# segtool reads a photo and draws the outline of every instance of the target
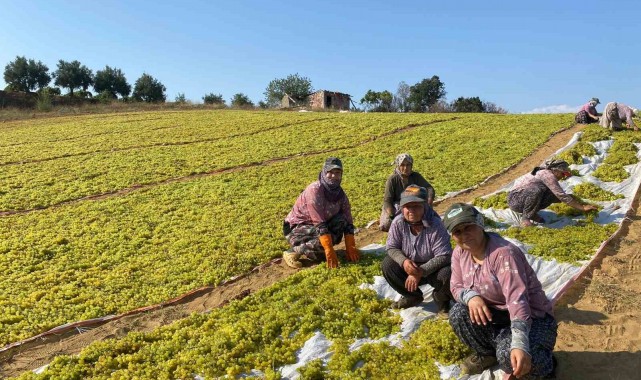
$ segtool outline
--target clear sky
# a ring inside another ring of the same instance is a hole
[[[194,102],[200,102],[206,93],[222,94],[227,101],[237,92],[245,93],[255,103],[263,99],[266,86],[273,79],[296,73],[310,78],[314,88],[348,93],[358,102],[368,89],[396,91],[399,81],[411,85],[437,74],[445,85],[447,100],[475,96],[495,103],[513,113],[562,111],[573,112],[592,97],[599,97],[602,104],[616,100],[641,109],[641,16],[641,1],[517,1],[346,1],[327,0],[311,2],[282,0],[276,1],[211,0],[207,1],[58,1],[0,0],[0,64],[2,68],[18,56],[40,60],[54,72],[58,60],[78,60],[95,72],[107,65],[122,69],[131,85],[145,72],[160,80],[167,88],[167,99],[173,101],[179,92]]]

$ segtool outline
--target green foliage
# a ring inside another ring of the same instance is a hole
[[[507,192],[501,192],[494,194],[487,197],[478,197],[473,200],[473,205],[486,209],[492,208],[497,209],[506,209],[509,207],[507,203]]]
[[[269,83],[264,93],[265,97],[265,102],[271,107],[275,107],[279,106],[283,97],[287,94],[297,102],[301,103],[305,102],[307,96],[313,92],[311,80],[296,73],[288,75],[286,78],[275,79],[270,82]]]
[[[94,80],[94,91],[100,94],[106,93],[101,97],[101,101],[106,101],[108,98],[107,93],[111,99],[116,99],[118,95],[124,98],[128,96],[131,92],[131,86],[127,81],[123,72],[119,69],[111,67],[107,65],[104,70],[97,71]]]
[[[88,88],[94,84],[94,79],[92,71],[78,61],[67,62],[60,59],[57,65],[57,69],[54,73],[55,80],[54,85],[69,89],[69,94],[73,95],[74,89],[79,88],[86,92]]]
[[[434,75],[429,79],[426,78],[410,87],[410,95],[408,100],[411,105],[412,112],[425,112],[429,111],[430,107],[446,95],[445,86],[438,76]]]
[[[36,101],[36,109],[39,111],[43,112],[47,112],[51,110],[52,108],[52,104],[53,96],[50,91],[49,92],[47,87],[43,91],[39,91]]]
[[[479,97],[472,97],[468,98],[462,97],[458,97],[452,104],[452,108],[454,112],[479,113],[486,112],[485,106]]]
[[[584,128],[580,140],[586,142],[596,142],[600,141],[609,140],[612,132],[608,129],[604,128],[599,125],[591,124]]]
[[[587,202],[576,196],[572,195],[574,199],[578,202],[583,205],[587,204],[591,204],[597,207],[597,210],[593,210],[588,212],[584,212],[581,210],[576,209],[563,202],[555,203],[547,208],[560,216],[566,216],[571,218],[584,215],[587,222],[592,222],[602,208],[600,206]]]
[[[372,90],[368,90],[364,97],[359,102],[366,105],[367,109],[373,112],[394,112],[393,103],[393,96],[390,92],[386,90],[381,92],[377,92]]]
[[[581,198],[586,198],[595,201],[612,201],[624,198],[623,194],[615,194],[609,191],[603,189],[599,187],[592,183],[586,182],[581,184],[580,184],[573,187],[573,194]]]
[[[222,95],[220,94],[217,95],[213,93],[209,93],[202,97],[204,104],[218,104],[223,105],[225,104],[225,100],[224,100]]]
[[[175,98],[175,103],[181,104],[185,104],[187,101],[187,100],[184,93],[178,93]]]
[[[232,98],[230,102],[230,103],[232,107],[241,108],[249,108],[254,106],[253,102],[250,100],[248,96],[243,93],[236,93]]]
[[[529,252],[530,254],[541,257],[547,260],[555,259],[560,262],[576,263],[591,258],[600,244],[612,235],[616,230],[618,226],[615,224],[601,225],[593,223],[586,223],[585,225],[575,226],[567,226],[561,229],[538,228],[534,227],[528,228],[517,228],[513,227],[501,232],[501,235],[514,238],[526,244],[533,245],[533,247]]]
[[[36,61],[32,59],[27,60],[23,55],[23,57],[17,56],[15,60],[7,64],[4,71],[4,80],[13,91],[19,91],[28,92],[40,88],[46,87],[51,82],[51,77],[48,73],[49,70],[47,66],[40,61]]]
[[[138,101],[151,102],[165,102],[166,98],[165,92],[167,88],[162,83],[148,74],[144,73],[141,77],[137,79],[134,85],[133,98]]]

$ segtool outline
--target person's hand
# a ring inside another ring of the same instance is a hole
[[[415,292],[418,287],[420,280],[420,276],[410,275],[406,278],[405,284],[405,288],[410,292]]]
[[[598,210],[598,207],[594,205],[588,204],[584,205],[583,204],[582,208],[584,212],[594,211]]]
[[[513,372],[512,374],[518,378],[520,378],[526,375],[530,372],[531,368],[531,357],[524,351],[520,349],[516,348],[511,350],[510,356]]]
[[[419,278],[422,273],[420,267],[416,265],[416,263],[409,259],[406,259],[403,263],[403,268],[405,272],[409,275],[419,276]]]
[[[469,300],[468,305],[469,312],[471,321],[476,324],[481,325],[481,324],[485,325],[492,320],[492,316],[491,312],[485,302],[483,298],[479,296],[476,296]]]

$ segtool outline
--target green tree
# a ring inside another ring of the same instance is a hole
[[[184,93],[178,93],[175,98],[175,103],[181,104],[185,104],[187,101],[187,100]]]
[[[248,96],[242,93],[237,93],[232,97],[231,102],[231,106],[240,108],[253,107],[253,103],[249,98]]]
[[[308,77],[302,77],[298,73],[289,75],[285,78],[277,79],[272,80],[268,85],[264,93],[265,97],[265,102],[271,107],[276,107],[280,104],[282,99],[286,94],[288,95],[297,102],[301,103],[305,101],[308,95],[313,92],[311,81]]]
[[[127,81],[125,76],[121,70],[116,68],[112,68],[107,65],[104,70],[100,70],[96,72],[94,83],[94,91],[100,94],[104,97],[109,97],[116,100],[118,94],[125,99],[131,92],[131,86]]]
[[[415,112],[428,112],[430,107],[431,106],[440,100],[445,97],[446,93],[444,83],[440,81],[438,76],[434,75],[429,79],[426,78],[410,87],[410,95],[408,99],[411,106],[411,110]]]
[[[360,101],[360,103],[365,105],[368,110],[376,112],[391,112],[394,110],[393,103],[393,97],[392,93],[386,90],[381,92],[377,92],[372,90],[368,90],[364,97]]]
[[[55,80],[54,84],[63,88],[68,88],[71,96],[75,88],[80,88],[86,93],[88,89],[94,83],[94,79],[92,71],[78,61],[67,62],[60,59],[57,65],[57,69],[54,73]]]
[[[223,105],[225,104],[225,100],[224,100],[222,95],[220,94],[217,95],[213,93],[208,93],[210,94],[207,94],[202,98],[204,103],[207,104],[214,104]]]
[[[29,92],[34,90],[37,88],[44,88],[50,83],[51,77],[48,72],[49,68],[40,61],[36,61],[32,59],[27,60],[24,56],[22,57],[17,56],[16,59],[5,66],[4,75],[4,80],[5,82],[11,90]]]
[[[166,98],[165,92],[167,88],[162,83],[148,74],[144,73],[141,77],[137,79],[134,85],[133,98],[138,101],[153,102],[165,102]]]
[[[479,97],[471,97],[467,98],[463,97],[459,97],[454,101],[452,103],[452,110],[455,112],[480,113],[486,112],[485,106]]]

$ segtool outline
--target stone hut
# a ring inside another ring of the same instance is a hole
[[[315,109],[325,109],[348,110],[350,109],[351,100],[351,96],[348,94],[332,91],[323,90],[319,90],[309,95],[309,104],[310,108]]]

